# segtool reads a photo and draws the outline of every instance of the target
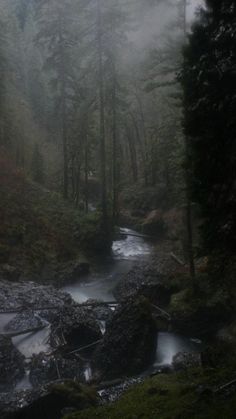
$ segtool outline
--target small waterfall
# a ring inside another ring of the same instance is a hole
[[[33,388],[30,382],[29,375],[30,375],[30,371],[31,370],[27,369],[25,370],[25,374],[21,381],[18,382],[15,387],[15,390],[18,391],[29,389]]]
[[[173,333],[164,332],[158,334],[158,343],[157,347],[156,360],[154,366],[171,365],[174,357],[177,353],[182,352],[200,352],[202,344],[200,340],[194,339],[189,339],[182,336],[177,335]]]
[[[99,324],[102,335],[104,335],[106,331],[106,322],[101,320],[100,322],[99,320]]]
[[[85,367],[84,373],[85,381],[88,382],[92,379],[92,370],[90,364],[86,364],[88,365]]]

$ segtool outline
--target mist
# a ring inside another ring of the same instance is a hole
[[[236,316],[235,305],[236,239],[236,152],[235,148],[236,128],[235,72],[236,54],[236,6],[233,0],[0,0],[0,419],[111,419],[115,418],[176,419],[235,418]]]

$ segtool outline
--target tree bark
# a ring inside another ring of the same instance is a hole
[[[190,179],[191,173],[189,169],[190,167],[191,159],[189,149],[189,138],[185,134],[185,148],[186,162],[187,162],[185,170],[186,195],[186,214],[187,236],[187,247],[189,266],[189,270],[193,283],[194,289],[196,289],[195,274],[194,252],[193,251],[193,235],[192,218],[191,195],[191,184]],[[186,17],[187,9],[187,0],[183,0],[184,14],[184,31],[185,41],[187,38],[187,15]]]
[[[101,193],[101,201],[103,224],[104,227],[107,231],[107,191],[106,168],[106,158],[105,135],[105,111],[104,88],[103,60],[102,34],[102,27],[101,4],[101,0],[97,0],[97,30],[98,52],[98,60],[99,94],[99,100],[100,122],[100,161]]]
[[[118,184],[117,161],[118,157],[117,136],[117,103],[116,80],[116,70],[114,62],[113,64],[113,80],[112,103],[112,140],[113,168],[112,179],[113,177],[113,223],[115,224],[117,220],[119,211],[118,206]]]
[[[88,180],[88,172],[89,168],[88,165],[89,157],[89,153],[88,136],[87,131],[86,129],[85,136],[85,164],[84,168],[85,184],[84,197],[85,195],[85,212],[88,213],[88,198],[89,194],[88,187],[89,189]]]
[[[61,82],[61,93],[60,91],[61,97],[61,125],[62,133],[63,155],[63,194],[65,199],[68,199],[68,161],[67,138],[67,124],[66,117],[67,119],[66,110],[66,89],[65,66],[65,58],[64,43],[62,33],[62,18],[60,15],[59,22],[59,34],[60,56],[60,65],[59,69]]]

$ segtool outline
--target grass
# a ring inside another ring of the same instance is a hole
[[[143,383],[135,386],[125,393],[121,399],[112,404],[94,408],[87,409],[80,412],[69,415],[64,419],[92,419],[96,418],[105,419],[118,419],[122,418],[129,419],[195,419],[235,419],[236,399],[236,394],[216,396],[211,392],[206,390],[209,388],[214,388],[232,379],[233,373],[228,371],[204,370],[199,369],[181,373],[168,375],[164,374],[148,379]],[[205,387],[206,391],[202,391]]]

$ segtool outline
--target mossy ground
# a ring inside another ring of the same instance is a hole
[[[234,377],[233,372],[225,370],[206,370],[204,371],[199,369],[181,373],[168,375],[164,374],[148,379],[144,383],[137,385],[129,390],[120,400],[112,404],[100,407],[92,408],[67,416],[66,419],[92,419],[96,418],[105,419],[116,419],[120,418],[131,419],[227,419],[235,419],[236,403],[236,393],[228,394],[222,393],[217,395],[207,389],[214,390],[219,386],[229,381]]]

